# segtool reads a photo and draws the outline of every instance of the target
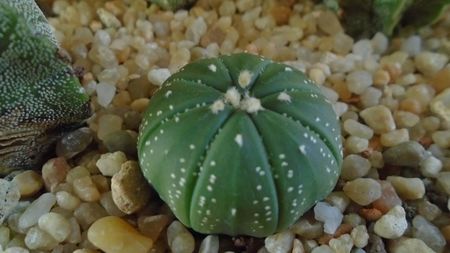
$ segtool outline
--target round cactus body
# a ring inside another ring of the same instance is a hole
[[[187,65],[167,80],[151,99],[141,126],[138,147],[139,160],[145,176],[181,222],[199,232],[237,235],[266,236],[290,226],[319,200],[331,192],[337,181],[342,160],[342,150],[339,125],[332,107],[317,87],[300,72],[282,64],[275,63],[253,55],[242,53],[210,59],[203,59]]]

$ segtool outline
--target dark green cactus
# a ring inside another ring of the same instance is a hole
[[[50,146],[61,134],[89,116],[89,98],[83,91],[77,78],[70,67],[59,54],[59,49],[50,27],[42,13],[33,0],[9,0],[0,2],[0,176],[14,169],[32,169],[37,167],[49,150]]]
[[[291,225],[318,201],[330,193],[338,179],[342,157],[342,150],[339,125],[334,111],[317,86],[307,79],[303,73],[285,65],[272,62],[254,55],[242,53],[218,58],[200,60],[187,65],[167,80],[151,99],[141,126],[138,147],[139,160],[145,176],[181,222],[197,231],[204,233],[219,233],[234,235],[266,236]]]

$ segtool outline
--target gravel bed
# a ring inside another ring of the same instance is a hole
[[[20,198],[19,206],[0,226],[0,245],[6,253],[44,252],[61,253],[125,252],[150,253],[168,252],[181,253],[200,252],[317,253],[450,252],[446,242],[450,240],[450,11],[436,25],[389,39],[380,32],[370,39],[354,40],[345,34],[336,16],[323,6],[311,1],[239,0],[201,0],[191,9],[174,12],[162,11],[144,0],[80,1],[57,0],[52,3],[49,20],[65,53],[72,61],[90,98],[94,114],[87,122],[87,126],[65,136],[57,145],[57,155],[45,163],[41,170],[15,172],[9,176],[16,185],[0,178],[0,191],[7,191],[12,202]],[[302,217],[289,229],[265,238],[237,237],[198,234],[179,223],[140,173],[135,146],[141,116],[153,92],[173,73],[192,60],[243,51],[255,53],[304,71],[316,83],[331,102],[340,120],[345,151],[341,177],[333,192]],[[4,203],[4,209],[9,208],[10,203]]]

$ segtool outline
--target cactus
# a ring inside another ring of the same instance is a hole
[[[59,49],[51,29],[42,13],[33,0],[9,0],[0,2],[0,175],[5,174],[15,169],[28,169],[37,168],[47,154],[55,140],[64,132],[89,116],[89,98],[84,92],[72,70],[59,54]]]
[[[290,226],[305,212],[331,192],[337,181],[342,160],[342,150],[339,124],[332,107],[316,85],[309,81],[303,73],[292,68],[251,54],[242,53],[216,58],[198,60],[187,65],[168,79],[151,99],[141,125],[138,143],[139,162],[144,175],[182,223],[201,233],[218,233],[232,235],[266,236]]]

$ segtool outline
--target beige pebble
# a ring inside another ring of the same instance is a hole
[[[373,136],[373,130],[367,126],[353,119],[347,119],[346,121],[345,119],[343,126],[344,130],[350,134],[350,135],[355,136],[366,139],[371,139]]]
[[[141,98],[134,100],[130,105],[133,110],[139,112],[144,112],[146,109],[150,100],[147,98]]]
[[[46,162],[43,166],[42,169],[42,176],[45,186],[48,191],[53,191],[56,186],[64,181],[68,172],[70,168],[66,161],[63,157],[59,157],[57,158],[51,159]]]
[[[111,186],[112,196],[114,201],[119,209],[125,213],[130,214],[142,208],[146,204],[150,197],[150,188],[148,183],[140,171],[139,166],[136,161],[128,161],[123,163],[119,172],[114,175],[111,182]]]
[[[19,189],[20,194],[22,198],[33,196],[35,194],[40,191],[44,184],[42,177],[37,173],[36,172],[31,170],[27,170],[17,175],[13,178],[13,183],[14,181],[17,185]]]
[[[437,185],[443,189],[449,196],[450,194],[450,172],[448,171],[442,171],[444,172],[440,172],[437,176]]]
[[[394,130],[386,133],[381,134],[381,136],[380,141],[382,145],[386,147],[390,147],[395,146],[401,143],[409,141],[409,131],[405,128],[401,129]]]
[[[50,250],[54,248],[58,243],[57,241],[52,238],[49,234],[39,228],[35,227],[31,227],[27,232],[24,240],[25,244],[29,249],[34,250]]]
[[[81,202],[79,198],[70,193],[66,191],[59,191],[55,194],[56,196],[57,205],[67,210],[74,210],[79,206]]]
[[[51,236],[58,242],[61,242],[65,240],[69,235],[71,231],[71,226],[68,220],[62,215],[57,213],[52,212],[48,212],[50,213],[45,214],[39,218],[38,224],[39,228],[46,232]]]
[[[125,252],[142,253],[146,253],[153,247],[153,241],[149,238],[142,235],[133,227],[124,220],[118,217],[112,216],[108,216],[100,219],[93,223],[90,227],[87,234],[88,240],[94,245],[106,253],[121,253]]]
[[[346,195],[352,200],[358,204],[362,206],[368,205],[377,199],[381,197],[382,193],[381,185],[376,180],[368,178],[359,178],[348,182],[344,185],[343,189]]]
[[[396,243],[392,250],[392,253],[437,253],[434,251],[425,244],[422,240],[414,238],[406,238],[400,241],[401,242]]]
[[[408,128],[412,127],[418,123],[419,123],[420,119],[421,118],[417,115],[413,113],[406,111],[396,111],[394,114],[394,118],[397,126],[400,128]]]
[[[406,219],[406,215],[405,211],[402,206],[398,205],[393,208],[387,213],[380,218],[380,219],[376,221],[374,228],[375,233],[381,237],[388,239],[393,239],[401,237],[405,232],[408,226]]]
[[[265,238],[265,248],[271,253],[287,253],[291,251],[294,238],[294,233],[288,230],[288,231],[279,232],[279,233],[269,236]]]
[[[66,181],[69,183],[73,184],[74,180],[80,178],[90,176],[90,172],[83,166],[77,166],[67,172]]]
[[[367,227],[364,225],[359,225],[355,227],[354,227],[351,232],[351,237],[355,246],[359,248],[363,248],[368,245],[369,235],[367,231]]]
[[[371,167],[371,163],[367,159],[355,154],[350,154],[344,158],[342,165],[341,174],[341,178],[345,180],[353,180],[364,176],[367,175]]]
[[[447,122],[450,122],[450,88],[447,88],[435,97],[432,100],[430,104],[430,110],[434,113],[439,116]]]
[[[162,214],[158,214],[160,215],[146,216],[140,216],[138,219],[138,227],[140,232],[144,235],[150,238],[155,241],[158,239],[161,233],[167,226],[171,220],[169,216]]]
[[[390,182],[395,189],[397,193],[402,199],[409,200],[419,199],[423,197],[425,193],[425,188],[424,184],[422,180],[418,178],[408,178],[397,176],[388,176],[386,179]]]
[[[360,112],[360,116],[363,118],[367,125],[368,125],[373,129],[375,133],[380,133],[378,134],[389,132],[396,128],[395,122],[391,112],[386,106],[382,105],[375,105],[377,106],[370,107]]]
[[[444,54],[437,53],[431,52],[420,52],[415,58],[415,65],[419,71],[420,71],[424,74],[429,76],[434,74],[443,68],[448,60],[448,56]]]
[[[172,252],[175,253],[191,253],[194,251],[195,247],[195,242],[194,238],[190,232],[178,221],[173,221],[169,226],[167,229],[167,241]]]
[[[298,239],[294,239],[293,244],[293,246],[292,253],[304,253],[306,252],[302,242]]]
[[[93,182],[90,176],[86,176],[84,177],[78,178],[73,181],[73,186],[75,194],[82,200],[88,202],[95,202],[99,200],[100,198],[100,193]]]
[[[353,154],[362,152],[363,151],[367,149],[369,144],[369,141],[366,139],[355,136],[349,136],[345,141],[345,145],[344,143],[345,148],[348,152]]]
[[[123,163],[127,161],[126,155],[122,151],[118,151],[113,153],[108,153],[102,154],[98,160],[97,160],[96,164],[100,171],[104,176],[109,176],[111,177],[119,171]]]
[[[350,235],[348,234],[344,234],[336,238],[334,238],[329,241],[329,246],[333,249],[335,253],[350,253],[351,250],[353,246],[353,241]]]
[[[445,130],[447,131],[437,131],[432,134],[432,139],[436,145],[437,144],[440,147],[445,149],[446,148],[450,148],[450,130]]]

